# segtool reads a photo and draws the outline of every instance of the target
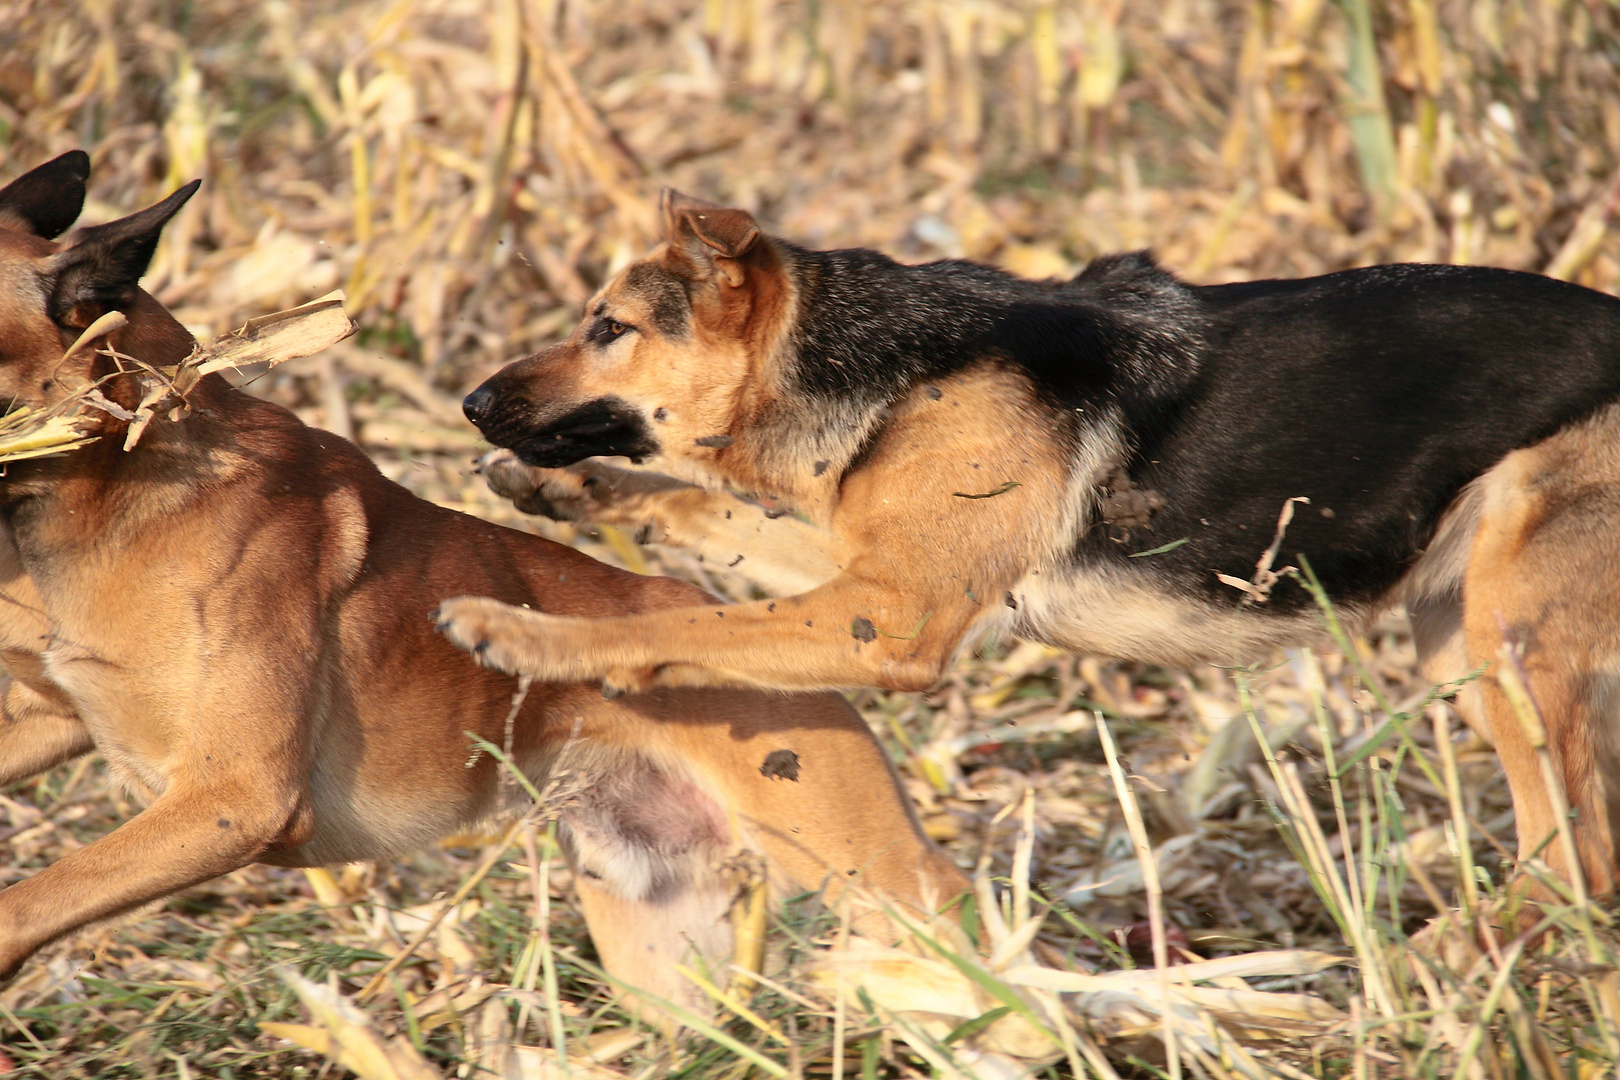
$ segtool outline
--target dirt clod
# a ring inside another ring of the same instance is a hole
[[[1165,500],[1158,492],[1140,487],[1130,479],[1123,466],[1116,466],[1103,484],[1103,494],[1099,509],[1103,521],[1107,524],[1123,530],[1148,527],[1153,514],[1165,505]]]
[[[768,753],[759,771],[762,775],[771,780],[784,779],[798,783],[800,768],[800,760],[797,754],[789,749],[778,749]]]

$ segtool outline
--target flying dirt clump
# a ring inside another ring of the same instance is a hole
[[[1129,478],[1123,466],[1116,465],[1102,485],[1103,494],[1099,506],[1099,513],[1104,523],[1123,530],[1149,527],[1151,516],[1165,505],[1165,500],[1159,493],[1139,486]]]

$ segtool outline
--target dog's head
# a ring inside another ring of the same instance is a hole
[[[163,227],[199,186],[196,180],[150,208],[116,221],[80,230],[64,241],[55,240],[75,222],[84,204],[90,161],[82,151],[72,151],[28,172],[0,190],[0,413],[24,406],[39,408],[56,403],[70,390],[114,371],[113,361],[93,349],[82,349],[64,363],[64,353],[99,316],[117,310],[126,316],[129,324],[108,338],[115,349],[154,364],[173,364],[188,355],[193,337],[137,283],[150,262]]]
[[[792,300],[783,254],[746,211],[715,206],[666,190],[661,202],[665,231],[664,241],[647,256],[625,268],[588,303],[583,320],[566,341],[508,365],[465,398],[464,411],[492,443],[510,448],[528,464],[558,468],[594,456],[652,458],[681,475],[692,472],[681,463],[712,471],[739,435],[741,417],[761,404],[749,396],[767,392],[770,380],[757,371],[769,359]]]

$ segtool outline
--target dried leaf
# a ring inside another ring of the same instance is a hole
[[[285,968],[276,972],[296,994],[321,1027],[312,1028],[301,1025],[265,1024],[264,1029],[324,1054],[365,1080],[443,1080],[442,1076],[407,1041],[400,1039],[386,1041],[372,1028],[365,1012],[331,988],[320,986]]]

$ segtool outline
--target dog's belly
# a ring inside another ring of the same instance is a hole
[[[1013,615],[1013,633],[1077,653],[1103,655],[1182,667],[1204,663],[1249,664],[1277,647],[1313,642],[1325,633],[1323,621],[1316,611],[1281,611],[1256,604],[1217,606],[1194,594],[1180,593],[1155,581],[1148,575],[1123,575],[1109,568],[1077,566],[1055,571],[1049,569],[1026,576],[1012,591],[1018,606]],[[1362,612],[1345,610],[1340,616],[1357,623]]]
[[[1029,574],[1013,589],[1012,633],[1081,653],[1106,655],[1183,667],[1201,663],[1252,664],[1276,648],[1314,643],[1326,637],[1326,621],[1314,603],[1304,607],[1243,599],[1235,585],[1220,583],[1231,595],[1212,601],[1202,586],[1203,578],[1215,579],[1213,570],[1200,575],[1086,560],[1082,558]],[[1393,587],[1366,599],[1341,595],[1333,602],[1336,616],[1351,633],[1359,632],[1375,614],[1399,604],[1447,604],[1459,602],[1462,579],[1482,510],[1484,487],[1493,481],[1494,471],[1467,487],[1447,507],[1426,548],[1404,570]],[[1609,442],[1620,425],[1620,408],[1611,408],[1583,427]]]

